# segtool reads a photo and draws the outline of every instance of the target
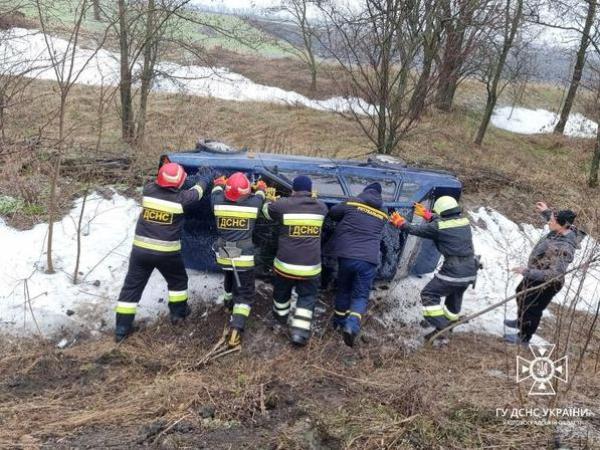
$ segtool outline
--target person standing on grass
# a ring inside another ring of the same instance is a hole
[[[337,289],[332,326],[342,331],[345,344],[352,347],[360,331],[362,318],[367,310],[370,293],[380,260],[380,244],[384,227],[388,221],[388,215],[382,208],[382,186],[376,182],[366,186],[358,196],[333,206],[329,212],[329,217],[337,223],[332,237],[326,244],[326,253],[338,257]]]
[[[277,323],[285,326],[288,321],[292,289],[296,290],[298,297],[295,310],[290,325],[290,340],[294,345],[305,346],[311,337],[311,327],[321,275],[321,231],[328,208],[323,202],[312,196],[312,181],[308,176],[300,175],[293,179],[291,196],[279,199],[272,203],[265,203],[262,210],[265,218],[279,222],[279,233],[277,254],[273,265],[275,274],[273,282],[273,316]]]
[[[527,345],[537,330],[544,311],[548,306],[553,298],[563,287],[565,274],[569,265],[573,261],[575,252],[578,245],[578,233],[573,224],[577,215],[570,209],[562,210],[555,213],[543,202],[537,202],[536,209],[548,223],[550,232],[540,239],[531,252],[528,260],[527,267],[514,267],[511,271],[524,277],[517,288],[517,299],[518,313],[516,319],[505,320],[505,326],[520,330],[515,334],[505,334],[504,339],[511,344],[522,344]],[[534,288],[528,292],[521,292]]]
[[[190,313],[188,302],[188,278],[181,253],[181,236],[184,218],[184,208],[201,199],[210,179],[202,175],[196,176],[196,183],[189,189],[182,189],[187,177],[185,170],[180,164],[168,163],[160,167],[156,181],[146,184],[143,190],[142,210],[137,222],[128,270],[117,304],[115,338],[120,343],[132,333],[135,314],[144,289],[154,269],[158,270],[168,283],[168,304],[171,321],[174,325],[183,321]]]

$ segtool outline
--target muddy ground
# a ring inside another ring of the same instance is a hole
[[[263,286],[240,352],[212,359],[207,357],[221,335],[227,318],[219,306],[199,308],[183,327],[173,328],[166,319],[144,328],[123,344],[116,345],[109,334],[97,340],[86,340],[62,351],[49,343],[4,338],[0,363],[0,448],[43,448],[48,449],[93,448],[319,449],[474,448],[523,448],[534,442],[537,448],[600,448],[597,434],[570,435],[553,426],[511,425],[496,415],[496,408],[549,405],[551,401],[528,398],[525,386],[514,383],[515,355],[523,350],[507,346],[494,337],[455,332],[448,346],[440,348],[414,346],[417,329],[406,326],[384,331],[375,320],[367,320],[363,337],[355,349],[346,348],[339,335],[327,326],[332,310],[324,303],[319,304],[316,331],[307,349],[291,348],[284,330],[273,330],[269,313],[269,290]],[[581,377],[572,390],[557,397],[558,404],[574,404],[596,409],[600,395],[599,376]],[[385,308],[386,290],[378,290],[372,311],[379,312]],[[600,429],[597,418],[587,422],[591,430]]]

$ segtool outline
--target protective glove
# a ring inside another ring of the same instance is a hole
[[[266,192],[266,191],[268,187],[266,183],[262,180],[258,180],[253,186],[255,191],[261,191]]]
[[[268,187],[266,190],[266,199],[271,202],[275,201],[280,197],[276,195],[276,188],[272,187]]]
[[[395,227],[400,229],[401,228],[405,225],[406,221],[407,220],[396,211],[390,216],[389,220],[391,224]]]
[[[414,214],[423,218],[427,221],[430,221],[433,217],[433,213],[430,211],[421,203],[416,202],[415,204],[414,202]]]
[[[225,186],[227,181],[226,177],[223,175],[214,180],[213,183],[214,186]]]

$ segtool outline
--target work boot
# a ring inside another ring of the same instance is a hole
[[[515,329],[517,329],[519,328],[518,321],[517,319],[505,319],[504,321],[504,325],[507,327]]]
[[[305,346],[308,342],[310,338],[310,331],[297,328],[291,328],[290,335],[290,339],[293,344],[300,347]]]
[[[427,319],[423,319],[419,322],[419,326],[424,329],[427,329],[432,327],[433,325]]]
[[[228,348],[232,349],[241,346],[242,340],[242,331],[236,328],[231,328],[229,331],[227,339],[227,344]]]
[[[344,324],[343,333],[343,339],[345,344],[350,347],[353,347],[354,345],[355,340],[358,334],[349,323]]]
[[[185,304],[185,308],[180,308],[176,310],[172,310],[170,313],[170,318],[172,325],[176,326],[182,324],[185,320],[191,313],[191,309],[189,305]]]
[[[347,320],[346,316],[342,316],[334,313],[334,314],[331,320],[332,326],[335,331],[342,331],[345,325]]]
[[[274,311],[272,311],[272,315],[273,319],[276,323],[276,324],[283,325],[287,325],[288,321],[288,314],[284,315],[280,315],[278,314]]]
[[[124,341],[127,337],[133,333],[134,331],[133,327],[121,325],[117,325],[115,329],[115,341],[116,343],[120,343]]]
[[[515,345],[521,345],[526,347],[529,345],[529,341],[524,338],[523,338],[518,334],[505,334],[504,337],[504,341],[510,344]]]

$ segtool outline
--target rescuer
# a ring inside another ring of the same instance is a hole
[[[475,283],[479,264],[474,252],[472,233],[468,218],[462,216],[462,210],[457,201],[451,196],[442,196],[435,201],[433,208],[433,213],[419,203],[415,203],[415,215],[425,218],[425,223],[414,225],[410,224],[397,212],[392,214],[391,221],[395,226],[413,235],[432,240],[444,258],[442,266],[429,283],[422,289],[421,296],[425,323],[436,328],[429,335],[433,334],[459,319],[463,295],[468,286]],[[442,306],[442,296],[446,300]]]
[[[534,247],[531,253],[526,267],[516,267],[510,271],[522,275],[523,279],[517,287],[517,299],[518,311],[517,318],[513,320],[506,320],[505,325],[519,330],[518,334],[508,334],[504,336],[507,342],[515,344],[528,344],[538,327],[544,311],[554,297],[563,287],[565,273],[569,265],[573,261],[578,242],[579,231],[572,225],[577,215],[572,210],[561,210],[555,213],[543,202],[539,202],[535,205],[537,210],[548,223],[550,232],[541,239]],[[531,291],[523,293],[526,289]]]
[[[246,175],[240,172],[235,172],[228,179],[222,176],[213,181],[214,185],[211,196],[218,234],[215,250],[218,264],[224,271],[224,295],[226,308],[232,310],[227,341],[227,345],[232,348],[237,347],[241,344],[242,334],[254,300],[255,292],[254,251],[252,236],[257,217],[265,198],[265,191],[267,187],[263,180],[255,184],[255,194],[251,193],[252,187]]]
[[[290,197],[280,199],[272,203],[266,203],[263,207],[263,214],[268,219],[276,221],[280,224],[277,255],[274,260],[275,277],[273,283],[273,314],[276,321],[283,325],[287,325],[290,309],[291,290],[295,288],[298,298],[290,326],[290,339],[294,345],[305,346],[310,338],[311,326],[321,274],[321,231],[328,208],[323,202],[311,196],[312,182],[309,177],[301,175],[293,179],[292,192]]]
[[[124,340],[133,330],[133,323],[138,303],[149,278],[156,267],[168,284],[168,304],[172,323],[176,324],[184,320],[190,313],[187,288],[188,280],[181,254],[181,244],[180,240],[184,215],[184,207],[201,199],[209,181],[200,175],[191,189],[181,190],[187,176],[183,167],[175,163],[166,163],[159,169],[157,179],[145,185],[143,191],[142,210],[137,223],[127,274],[117,303],[115,337],[117,342]]]
[[[335,228],[334,234],[327,244],[327,254],[336,256],[338,260],[337,291],[335,302],[333,321],[333,328],[342,330],[344,342],[352,347],[360,330],[362,317],[366,313],[370,292],[380,259],[380,244],[383,230],[388,220],[388,214],[382,209],[382,186],[376,182],[366,186],[362,193],[355,197],[332,207],[329,213],[329,217],[338,223]]]

